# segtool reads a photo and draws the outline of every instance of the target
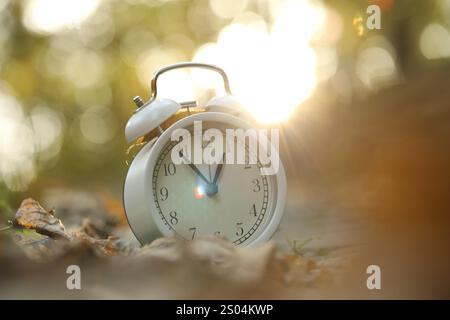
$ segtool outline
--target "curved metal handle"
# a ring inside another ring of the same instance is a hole
[[[214,65],[202,63],[190,62],[181,62],[183,63],[178,63],[170,65],[160,69],[154,73],[154,75],[151,81],[151,93],[150,102],[156,98],[157,94],[157,81],[160,76],[165,73],[172,70],[184,68],[202,68],[207,69],[218,72],[221,75],[224,82],[224,87],[227,94],[231,95],[231,92],[228,77],[224,70]]]

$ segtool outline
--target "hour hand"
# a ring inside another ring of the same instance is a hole
[[[198,176],[208,185],[211,183],[208,180],[195,165],[187,160],[184,156],[181,150],[179,153],[180,157],[182,157],[186,162],[186,163],[196,174]]]
[[[194,164],[190,163],[188,163],[188,166],[202,179],[205,183],[209,185],[211,183],[208,180]]]

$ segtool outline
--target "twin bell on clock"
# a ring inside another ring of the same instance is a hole
[[[139,97],[134,98],[137,109],[126,124],[125,135],[128,143],[142,146],[130,163],[124,186],[124,205],[128,222],[135,236],[141,244],[146,244],[161,236],[173,236],[188,240],[203,236],[221,236],[238,246],[256,245],[268,240],[273,236],[282,218],[286,197],[286,177],[276,149],[271,141],[259,142],[256,149],[244,140],[234,137],[230,140],[227,134],[231,132],[249,132],[256,127],[247,120],[246,113],[238,101],[231,93],[228,77],[222,68],[209,64],[186,62],[164,67],[155,73],[151,82],[151,97],[146,103]],[[179,102],[166,98],[158,97],[157,81],[160,76],[169,71],[183,68],[203,68],[219,73],[224,81],[225,95],[215,97],[202,106],[198,106],[196,101]],[[188,146],[188,152],[178,150],[179,139],[173,139],[174,134],[180,130],[191,133],[193,137],[188,141],[200,141],[201,148],[205,149],[218,142],[223,143],[219,157],[222,160],[215,163],[206,163],[189,160],[187,156],[195,152],[195,142]],[[272,157],[277,156],[277,171],[270,175],[261,170],[264,166],[257,150],[266,150]],[[238,148],[245,151],[245,161],[241,163],[228,161],[228,152],[239,154]],[[215,135],[212,140],[207,131],[214,130]],[[175,162],[174,155],[184,160]],[[201,130],[196,129],[201,122]]]

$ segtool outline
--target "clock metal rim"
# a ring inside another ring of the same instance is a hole
[[[145,191],[145,177],[146,179],[145,169],[147,160],[152,151],[153,144],[155,143],[155,139],[147,143],[137,154],[131,163],[126,175],[123,187],[123,205],[125,212],[126,218],[131,230],[135,237],[142,246],[148,243],[163,235],[156,226],[147,203],[148,202],[141,200],[146,198]]]

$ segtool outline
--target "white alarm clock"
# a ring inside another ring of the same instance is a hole
[[[227,129],[250,129],[256,127],[249,121],[244,119],[246,114],[237,101],[231,94],[228,78],[225,72],[216,66],[207,64],[186,62],[172,65],[161,69],[155,73],[151,83],[152,95],[148,102],[144,103],[140,97],[133,98],[138,107],[127,123],[125,133],[128,143],[144,145],[135,156],[129,167],[124,186],[124,206],[129,224],[134,234],[141,244],[146,244],[161,236],[174,236],[188,240],[207,235],[215,235],[224,237],[239,247],[259,244],[270,239],[278,227],[284,211],[287,189],[284,169],[280,160],[276,173],[265,174],[258,153],[247,145],[242,146],[248,153],[246,163],[226,163],[225,158],[225,149],[238,148],[239,144],[231,146],[226,138]],[[199,108],[195,102],[178,102],[163,98],[157,98],[157,81],[159,76],[168,71],[187,67],[204,68],[218,72],[223,77],[226,95],[215,97],[203,106]],[[209,129],[215,129],[223,133],[224,156],[222,162],[210,164],[193,162],[192,158],[188,161],[180,150],[175,153],[187,161],[177,165],[173,160],[173,155],[179,141],[173,140],[173,133],[180,128],[192,134],[192,142],[198,137],[202,148],[208,148],[211,141],[205,140],[203,134]],[[278,154],[277,151],[270,141],[257,147]],[[201,122],[201,132],[194,127]],[[251,156],[253,160],[251,165],[248,160]]]

